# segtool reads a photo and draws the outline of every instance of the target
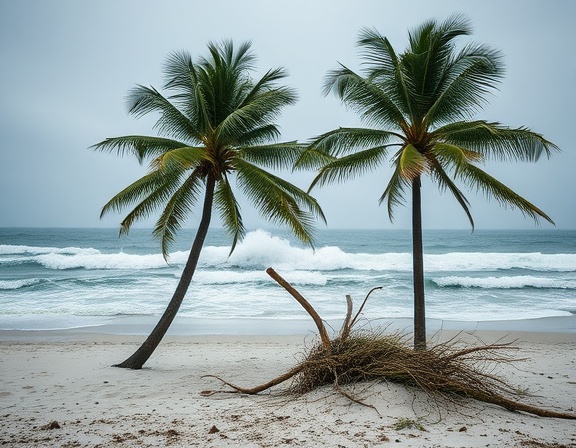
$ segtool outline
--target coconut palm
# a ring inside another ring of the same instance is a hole
[[[129,114],[139,117],[152,113],[160,114],[155,126],[160,136],[129,136],[109,138],[93,146],[96,150],[135,155],[139,161],[151,160],[149,172],[117,194],[103,207],[101,215],[133,207],[120,224],[120,234],[127,234],[134,221],[149,217],[155,210],[161,210],[153,232],[161,241],[162,253],[166,259],[177,232],[203,196],[202,212],[197,232],[179,282],[170,302],[155,328],[137,351],[117,367],[140,369],[159,344],[177,313],[192,279],[211,220],[213,208],[218,211],[222,223],[232,238],[231,252],[246,232],[232,181],[264,217],[277,224],[287,225],[300,240],[312,244],[313,220],[324,217],[320,207],[309,194],[263,168],[278,169],[292,166],[304,147],[296,142],[275,143],[280,131],[274,121],[284,107],[295,103],[296,96],[293,90],[276,83],[287,75],[282,68],[269,70],[258,80],[252,80],[254,57],[247,42],[236,49],[230,40],[219,44],[209,43],[209,56],[194,62],[186,51],[169,55],[165,68],[166,81],[164,88],[171,96],[165,96],[152,87],[136,86],[128,95]]]
[[[386,203],[391,221],[397,206],[404,203],[406,194],[411,190],[412,200],[413,269],[414,283],[414,348],[426,348],[421,206],[421,178],[427,175],[439,189],[451,193],[465,211],[473,230],[474,226],[468,201],[458,185],[462,184],[537,220],[541,218],[553,223],[545,213],[483,170],[479,165],[491,159],[510,161],[536,161],[544,152],[548,157],[557,146],[525,127],[511,128],[498,123],[471,119],[486,103],[487,94],[493,90],[503,75],[503,66],[501,54],[485,45],[469,44],[457,50],[454,39],[471,33],[468,20],[460,15],[453,15],[443,22],[427,21],[409,34],[409,45],[403,53],[397,54],[388,39],[371,29],[362,29],[358,43],[364,63],[362,75],[344,66],[329,73],[325,85],[325,94],[333,92],[367,124],[367,128],[339,128],[315,138],[295,166],[303,168],[321,168],[310,188],[353,178],[375,169],[387,159],[391,161],[393,172],[379,200]]]

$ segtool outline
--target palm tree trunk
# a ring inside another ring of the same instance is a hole
[[[425,308],[424,281],[423,258],[422,227],[421,194],[421,179],[418,177],[412,181],[412,229],[413,251],[413,276],[414,298],[414,350],[426,350],[426,331]]]
[[[167,307],[159,321],[148,337],[136,352],[123,362],[113,366],[118,367],[134,369],[140,369],[150,357],[160,343],[169,328],[179,309],[191,282],[210,225],[215,184],[215,179],[211,176],[207,176],[206,189],[201,220],[187,261],[176,289]]]

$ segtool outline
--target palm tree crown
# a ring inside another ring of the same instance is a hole
[[[404,202],[405,189],[417,178],[426,174],[443,190],[448,190],[462,206],[474,227],[468,201],[455,183],[459,181],[497,200],[500,204],[515,207],[528,216],[553,222],[545,213],[479,168],[478,164],[491,159],[514,161],[535,161],[544,153],[549,156],[556,146],[539,135],[525,128],[509,128],[498,123],[471,119],[486,103],[486,95],[494,89],[504,73],[501,54],[484,45],[470,44],[457,51],[453,39],[471,33],[468,20],[457,14],[442,23],[427,21],[409,34],[409,45],[405,53],[397,54],[389,41],[375,30],[363,29],[358,42],[365,62],[363,77],[344,66],[328,74],[324,93],[333,91],[372,128],[340,128],[316,138],[306,153],[296,164],[300,167],[322,167],[311,186],[346,180],[378,167],[387,157],[393,161],[394,172],[379,201],[386,202],[391,220],[396,206]]]
[[[209,179],[215,182],[214,204],[225,227],[233,237],[232,251],[245,232],[238,203],[232,189],[231,177],[235,177],[240,189],[266,217],[279,224],[287,224],[300,239],[312,243],[312,228],[315,216],[325,219],[316,201],[303,191],[260,167],[278,168],[291,167],[303,148],[295,142],[271,143],[281,134],[274,121],[284,107],[297,101],[293,89],[276,85],[286,74],[282,68],[270,70],[255,82],[249,75],[253,69],[254,57],[250,51],[251,43],[245,43],[236,50],[229,40],[219,45],[210,43],[208,47],[210,56],[194,62],[187,52],[171,53],[165,67],[166,82],[164,88],[171,95],[165,96],[152,87],[139,85],[128,94],[129,113],[137,117],[152,113],[160,114],[155,126],[161,137],[131,136],[109,138],[93,147],[98,150],[116,151],[121,155],[132,153],[141,162],[151,159],[150,172],[113,197],[102,209],[102,215],[112,211],[120,211],[131,204],[133,208],[121,223],[121,233],[127,233],[136,220],[148,217],[154,210],[164,207],[153,232],[162,239],[162,249],[165,257],[177,231],[196,203],[204,185]]]

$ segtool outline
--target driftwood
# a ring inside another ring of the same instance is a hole
[[[502,350],[518,350],[509,343],[497,343],[457,349],[455,339],[424,350],[415,351],[406,341],[407,336],[399,334],[386,335],[377,331],[353,331],[354,327],[371,293],[378,288],[372,289],[367,295],[357,313],[352,318],[353,306],[351,297],[346,295],[347,311],[343,325],[337,337],[331,340],[320,316],[305,298],[270,267],[266,272],[295,298],[314,320],[319,332],[320,342],[301,363],[269,382],[250,388],[240,387],[213,375],[207,375],[216,378],[231,388],[231,393],[257,394],[292,379],[289,392],[304,393],[326,385],[332,385],[335,390],[354,402],[369,406],[343,389],[341,385],[366,381],[390,381],[417,388],[429,393],[444,396],[462,396],[497,405],[512,411],[521,411],[539,416],[567,419],[576,419],[576,415],[544,409],[517,401],[513,398],[517,393],[515,388],[500,378],[488,372],[483,367],[489,364],[507,363],[515,361]],[[217,392],[206,390],[205,395]]]

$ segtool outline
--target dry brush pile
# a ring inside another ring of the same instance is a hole
[[[320,342],[312,348],[304,360],[287,372],[266,383],[250,388],[239,387],[213,375],[237,393],[256,394],[288,381],[292,381],[287,391],[294,393],[305,393],[330,384],[340,393],[356,403],[366,404],[340,386],[367,381],[389,381],[420,389],[435,396],[449,397],[462,396],[501,406],[511,411],[521,411],[544,417],[576,419],[576,415],[544,409],[517,401],[517,389],[491,372],[490,366],[515,361],[506,351],[517,349],[510,343],[499,343],[459,348],[456,339],[430,347],[425,350],[415,350],[409,345],[408,337],[399,333],[386,335],[383,330],[354,330],[355,325],[369,296],[377,287],[369,292],[357,313],[352,317],[353,308],[352,299],[347,295],[347,314],[341,329],[337,336],[331,340],[320,316],[303,296],[270,267],[266,272],[293,296],[305,309],[315,322],[319,332]],[[207,390],[206,394],[214,393]]]

